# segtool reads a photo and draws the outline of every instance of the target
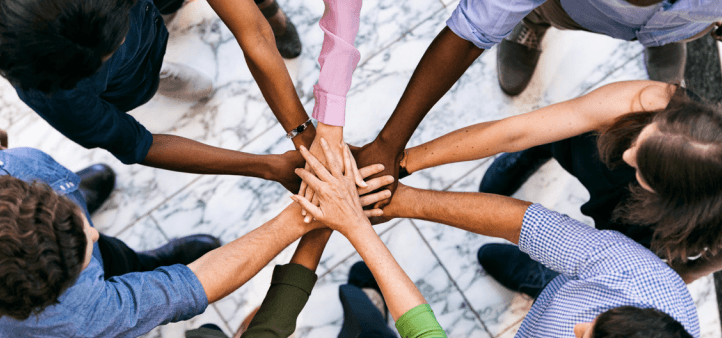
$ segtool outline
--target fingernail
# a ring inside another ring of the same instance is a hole
[[[386,167],[382,164],[378,164],[379,167],[380,165],[380,170],[384,170],[385,168]]]
[[[305,224],[306,223],[310,223],[310,222],[312,218],[310,216],[306,216],[304,219]]]
[[[306,210],[304,209],[302,209],[302,215],[305,216],[306,216]]]
[[[321,140],[321,144],[325,146],[328,146],[328,144],[326,140],[324,140],[326,139],[322,137]]]

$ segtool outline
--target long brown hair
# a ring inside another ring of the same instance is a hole
[[[601,132],[598,142],[600,157],[608,166],[613,167],[622,163],[622,155],[633,143],[643,128],[653,122],[659,130],[639,145],[636,159],[639,175],[655,192],[646,191],[636,181],[630,185],[631,197],[619,205],[614,213],[614,219],[623,223],[653,226],[654,232],[651,249],[665,259],[685,262],[690,255],[717,255],[722,245],[722,108],[709,103],[692,101],[680,91],[674,95],[666,108],[658,111],[634,113],[623,115]]]

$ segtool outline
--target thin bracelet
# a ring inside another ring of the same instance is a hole
[[[292,139],[307,129],[309,124],[313,121],[310,117],[309,119],[297,127],[288,132],[286,136],[288,139]]]

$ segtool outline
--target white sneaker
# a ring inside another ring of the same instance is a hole
[[[160,81],[158,91],[161,95],[180,100],[192,102],[211,96],[214,90],[213,83],[211,79],[193,68],[181,64],[170,62],[164,62],[161,69],[160,76]]]

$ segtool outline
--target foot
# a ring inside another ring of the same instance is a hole
[[[196,260],[208,252],[213,250],[221,246],[220,240],[210,235],[191,235],[169,241],[166,245],[154,250],[142,252],[142,254],[148,255],[157,260],[159,266],[168,266],[176,264],[181,264],[186,265]]]
[[[164,62],[161,69],[158,93],[168,97],[180,100],[192,102],[209,97],[214,91],[212,80],[208,77],[193,68],[180,64],[171,62]]]
[[[508,95],[513,96],[520,94],[527,86],[532,76],[538,62],[541,51],[539,47],[541,41],[549,26],[531,24],[523,21],[514,28],[511,34],[500,43],[497,50],[497,61],[498,79],[502,90]]]
[[[353,285],[361,289],[369,298],[382,315],[384,319],[388,321],[388,309],[380,289],[373,275],[364,262],[361,261],[354,264],[350,270],[348,284]]]
[[[89,214],[93,214],[107,199],[114,188],[115,182],[115,173],[108,165],[102,164],[95,164],[76,173],[80,178],[79,190],[86,200],[87,207]]]
[[[495,159],[484,175],[480,184],[479,191],[485,193],[489,193],[507,196],[511,196],[527,181],[529,177],[551,158],[551,154],[535,147],[523,151],[511,153],[506,153]]]
[[[659,81],[668,83],[681,84],[684,76],[684,72],[686,61],[686,43],[683,42],[679,43],[672,43],[662,46],[645,48],[645,62],[648,74],[651,80]]]
[[[282,57],[288,59],[292,59],[297,57],[301,54],[302,46],[298,33],[294,24],[289,20],[285,14],[280,8],[276,0],[265,0],[257,5],[266,19],[267,19],[273,31],[276,42],[277,48]]]
[[[545,267],[540,263],[532,259],[526,254],[520,251],[516,245],[507,244],[491,243],[482,246],[478,252],[477,257],[484,270],[498,282],[504,286],[514,291],[523,293],[533,298],[537,297],[548,283],[560,273],[558,273]]]

